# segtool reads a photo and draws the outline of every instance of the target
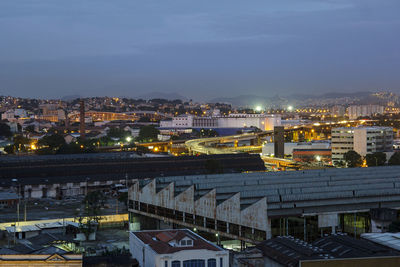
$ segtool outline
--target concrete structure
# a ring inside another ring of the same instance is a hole
[[[354,120],[352,119],[356,119],[359,117],[363,117],[375,115],[384,113],[384,106],[376,105],[352,105],[348,107],[347,111],[349,119]]]
[[[228,116],[206,117],[198,117],[191,115],[185,115],[174,117],[169,120],[160,121],[160,128],[227,128],[236,128],[240,129],[243,128],[256,127],[264,131],[271,130],[276,126],[281,126],[281,119],[280,115],[268,114],[231,114]]]
[[[72,196],[83,195],[92,190],[111,190],[117,184],[129,185],[138,179],[142,179],[165,175],[173,175],[202,174],[214,171],[209,166],[208,162],[214,162],[223,172],[262,171],[266,169],[259,155],[241,154],[227,154],[223,155],[176,157],[142,157],[134,153],[125,153],[104,153],[36,156],[4,157],[0,157],[0,190],[8,190],[12,188],[20,193],[21,198],[60,198]],[[15,182],[15,177],[19,178]]]
[[[296,150],[300,150],[321,149],[330,149],[331,146],[329,142],[315,141],[317,142],[303,142],[293,143],[295,142],[288,143],[290,142],[285,142],[284,147],[284,154],[288,156],[293,156],[293,151]],[[265,156],[270,156],[274,155],[274,143],[265,143],[262,148],[262,155]]]
[[[223,249],[206,240],[195,233],[187,229],[178,230],[173,230],[147,231],[130,232],[129,239],[131,256],[137,259],[140,266],[145,267],[149,266],[162,267],[218,267],[229,267],[229,252]]]
[[[393,128],[389,127],[342,127],[338,128],[332,128],[332,162],[343,160],[343,155],[350,150],[354,150],[362,156],[366,156],[368,154],[376,152],[391,152],[393,149]]]
[[[284,144],[285,140],[284,133],[284,127],[282,126],[275,126],[274,129],[274,156],[280,158],[284,158]]]
[[[247,242],[255,242],[266,239],[278,234],[289,233],[295,230],[287,226],[291,220],[302,222],[296,233],[306,239],[308,234],[313,234],[307,229],[307,221],[317,217],[319,229],[334,232],[338,230],[345,231],[358,235],[370,230],[356,223],[358,219],[362,220],[362,225],[371,220],[368,216],[370,209],[384,207],[399,209],[400,205],[400,167],[378,167],[347,169],[332,169],[269,173],[248,173],[234,174],[161,177],[148,181],[139,181],[129,189],[129,210],[133,216],[137,214],[157,219],[168,223],[172,223]],[[272,220],[276,226],[271,228]],[[363,213],[362,217],[357,217],[359,213]],[[320,234],[318,229],[315,234]]]

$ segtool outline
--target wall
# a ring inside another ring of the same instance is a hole
[[[171,254],[162,255],[158,255],[156,265],[158,267],[165,267],[165,261],[168,261],[168,266],[171,266],[172,262],[173,261],[177,260],[181,261],[181,266],[183,266],[183,261],[188,260],[196,259],[205,260],[206,264],[204,265],[207,266],[207,259],[216,259],[217,267],[229,267],[229,253],[226,251],[213,251],[201,249],[197,250],[187,250],[181,251]],[[223,266],[220,265],[220,258],[223,258]]]

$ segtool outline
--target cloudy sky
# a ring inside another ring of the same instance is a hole
[[[233,0],[145,0],[0,0],[0,95],[55,98],[76,94],[84,96],[139,96],[151,92],[178,93],[186,97],[203,100],[221,96],[234,96],[243,94],[270,95],[286,95],[297,93],[349,92],[384,89],[400,92],[400,0]]]

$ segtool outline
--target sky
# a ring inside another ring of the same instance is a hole
[[[388,90],[400,93],[400,0],[233,0],[145,0],[0,0],[0,94],[24,97],[57,98],[68,95],[95,96],[117,96],[138,97],[152,92],[177,93],[185,97],[201,100],[250,94],[263,96],[301,94],[321,94],[325,92],[347,92]]]

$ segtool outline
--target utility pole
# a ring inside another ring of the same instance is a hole
[[[116,200],[116,214],[118,214],[118,197]]]

